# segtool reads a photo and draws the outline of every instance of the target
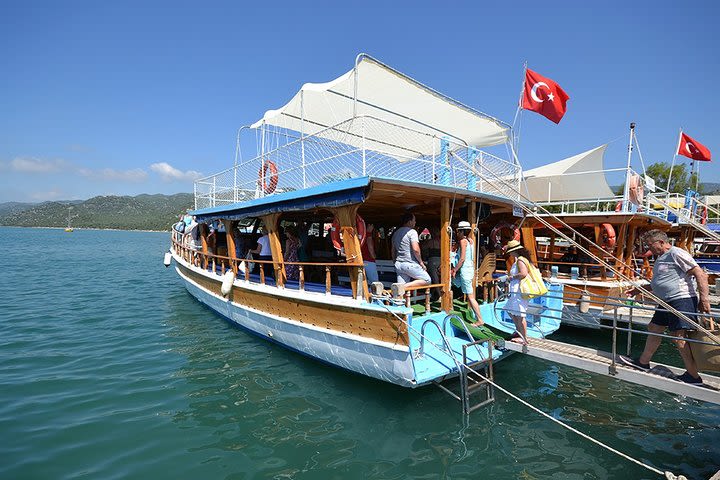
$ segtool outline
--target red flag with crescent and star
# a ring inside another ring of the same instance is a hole
[[[544,77],[527,68],[522,99],[522,108],[536,112],[544,116],[555,123],[559,123],[566,111],[566,103],[569,97],[565,91],[554,81],[548,78]]]
[[[677,154],[690,158],[697,161],[711,161],[711,153],[709,149],[684,133],[681,134],[680,142]]]

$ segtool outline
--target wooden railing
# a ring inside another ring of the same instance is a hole
[[[297,265],[299,271],[298,286],[299,290],[305,291],[306,277],[306,269],[315,267],[324,271],[325,294],[331,294],[333,271],[337,269],[359,268],[364,277],[364,265],[360,263],[326,263],[304,262],[285,262],[277,264],[271,260],[236,258],[205,253],[181,242],[176,240],[173,234],[172,244],[176,253],[187,262],[199,268],[215,272],[220,268],[220,276],[231,269],[239,278],[243,278],[246,282],[251,282],[251,269],[248,264],[255,264],[259,265],[260,284],[265,285],[267,280],[264,265],[273,265],[276,279],[281,277],[286,278],[284,265]],[[362,285],[352,293],[356,298],[363,295],[364,288]]]
[[[430,285],[410,287],[406,287],[404,296],[405,302],[406,307],[410,307],[412,303],[413,293],[416,293],[422,291],[424,295],[424,305],[427,313],[429,313],[431,309],[431,289],[435,288],[439,289],[442,295],[446,286],[442,284],[430,284]]]

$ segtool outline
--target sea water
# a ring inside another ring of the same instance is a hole
[[[0,285],[0,479],[140,478],[205,479],[517,478],[596,479],[660,478],[652,473],[556,425],[500,392],[495,403],[475,412],[465,422],[458,403],[436,387],[406,389],[341,371],[268,343],[234,327],[193,299],[185,290],[175,271],[161,264],[169,242],[169,234],[138,232],[0,228]],[[517,354],[495,365],[496,382],[545,412],[643,462],[693,478],[707,478],[720,468],[720,407],[630,384]],[[558,336],[609,349],[609,334],[569,329]],[[656,359],[678,363],[674,347],[664,344]]]

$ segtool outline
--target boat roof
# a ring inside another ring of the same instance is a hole
[[[273,213],[287,213],[312,211],[318,209],[327,209],[356,204],[363,204],[364,214],[375,221],[383,219],[396,219],[398,209],[409,209],[419,215],[439,215],[439,206],[442,198],[454,198],[458,207],[465,206],[465,199],[478,201],[494,207],[495,211],[512,211],[512,203],[506,198],[486,193],[476,192],[450,186],[435,185],[366,176],[332,182],[303,189],[276,193],[266,197],[258,198],[225,205],[199,209],[190,212],[200,222],[208,222],[221,219],[236,220],[257,217]]]
[[[283,107],[267,111],[262,118],[253,124],[252,128],[270,125],[312,135],[348,119],[360,116],[371,116],[387,122],[432,134],[438,133],[455,139],[465,145],[479,148],[503,144],[510,140],[510,126],[495,118],[472,108],[419,82],[366,54],[359,54],[356,60],[354,68],[334,80],[322,83],[306,83]],[[372,142],[365,141],[367,148],[377,149],[373,142],[384,146],[397,142],[396,132],[380,130],[374,133]]]

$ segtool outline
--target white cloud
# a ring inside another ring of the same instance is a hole
[[[47,160],[31,157],[16,157],[11,161],[3,165],[3,169],[7,169],[14,172],[36,174],[55,173],[68,168],[69,164],[67,161],[61,159]]]
[[[63,191],[56,189],[52,190],[39,192],[34,192],[29,195],[29,199],[32,201],[46,201],[63,200],[67,200],[67,194]]]
[[[150,169],[159,175],[163,181],[167,182],[180,181],[193,181],[203,176],[201,173],[193,170],[189,170],[184,172],[176,168],[165,162],[161,162],[159,163],[155,163],[150,166]]]
[[[139,168],[128,170],[117,170],[110,168],[106,168],[97,170],[81,168],[76,171],[81,175],[92,179],[106,181],[139,182],[144,182],[147,178],[147,172]]]

